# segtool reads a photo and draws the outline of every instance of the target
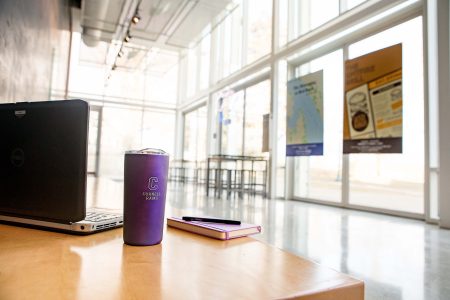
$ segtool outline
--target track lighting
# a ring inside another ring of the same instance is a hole
[[[129,32],[128,30],[127,33],[124,39],[124,42],[129,42],[130,41],[132,37]]]
[[[134,15],[131,20],[133,24],[137,24],[140,20],[141,18],[139,14],[138,9],[136,9],[136,11]]]
[[[118,57],[122,57],[124,54],[123,50],[120,50],[118,53]]]

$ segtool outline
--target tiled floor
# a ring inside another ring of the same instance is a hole
[[[274,200],[264,199],[259,196],[245,196],[241,198],[235,196],[219,198],[206,197],[204,187],[187,184],[169,183],[167,216],[194,215],[206,215],[236,219],[251,223],[261,224],[264,232],[256,238],[280,248],[364,280],[366,285],[366,299],[450,299],[450,231],[440,229],[434,225],[429,225],[421,221],[305,203],[294,201]]]

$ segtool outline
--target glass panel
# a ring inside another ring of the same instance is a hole
[[[88,154],[87,173],[96,173],[96,165],[98,157],[97,156],[98,130],[99,122],[100,122],[99,118],[100,114],[98,110],[91,107],[89,115],[89,125],[88,148]]]
[[[111,72],[111,77],[100,87],[104,87],[104,94],[109,96],[116,97],[123,97],[127,101],[140,100],[144,99],[144,95],[145,77],[141,72],[135,72],[128,70],[117,69],[113,72]]]
[[[197,144],[196,137],[197,125],[195,113],[197,112],[195,111],[185,114],[184,123],[184,128],[183,151],[183,160],[194,160],[196,151],[196,142]]]
[[[102,176],[105,176],[119,178],[123,178],[123,167],[124,153],[128,150],[139,149],[141,146],[141,128],[143,111],[138,109],[111,107],[103,107],[102,122],[100,166],[100,172]]]
[[[154,148],[161,149],[167,152],[172,156],[174,152],[175,122],[175,112],[165,112],[149,111],[140,109],[116,107],[103,107],[101,132],[101,153],[100,160],[101,175],[118,178],[123,178],[123,161],[125,151],[146,148]],[[164,131],[164,135],[160,134]]]
[[[188,53],[188,71],[186,75],[190,74],[189,79],[188,81],[187,79],[187,97],[193,96],[194,95],[196,91],[197,80],[197,69],[198,71],[197,64],[197,47],[194,48],[189,50]]]
[[[221,139],[221,154],[234,155],[243,155],[243,136],[244,102],[244,91],[242,90],[223,98],[223,102],[221,110],[222,114],[222,119],[219,115],[219,122],[221,122],[222,132]]]
[[[252,62],[267,54],[269,54],[271,50],[272,15],[272,0],[248,0],[248,29],[247,38],[248,42],[247,47],[247,64]]]
[[[148,103],[160,103],[163,105],[167,103],[175,104],[177,100],[177,96],[178,88],[177,84],[178,80],[178,65],[176,64],[165,70],[161,72],[156,72],[154,71],[145,73],[145,101]]]
[[[403,154],[350,154],[350,203],[360,205],[395,210],[417,213],[424,213],[424,110],[423,87],[422,18],[418,17],[354,44],[349,47],[349,57],[352,58],[402,42],[403,49]]]
[[[222,55],[224,50],[222,46],[223,28],[223,23],[220,23],[211,33],[211,37],[212,41],[211,45],[211,53],[213,61],[212,70],[212,78],[214,83],[221,79],[223,74],[222,75],[223,64],[224,60]]]
[[[242,38],[243,34],[242,23],[243,23],[242,16],[242,5],[237,6],[230,17],[230,25],[229,29],[231,33],[230,44],[231,49],[229,54],[231,55],[230,59],[230,63],[229,74],[230,74],[238,70],[242,67],[242,51],[243,47],[242,45],[243,41]]]
[[[200,90],[202,90],[208,87],[209,83],[210,73],[209,75],[210,61],[211,36],[209,33],[205,38],[203,38],[200,44],[201,53],[200,54]]]
[[[280,47],[284,46],[287,43],[288,39],[288,20],[287,16],[288,12],[288,1],[286,0],[283,0],[279,1],[279,9],[278,13],[279,15],[278,20],[279,20],[278,24],[279,30],[279,40],[278,42]]]
[[[263,154],[262,150],[263,140],[263,115],[270,113],[270,80],[266,80],[246,89],[245,102],[245,128],[244,151],[244,155],[257,156],[262,156]]]
[[[278,84],[278,120],[277,149],[277,175],[276,197],[285,197],[285,186],[286,154],[286,109],[287,89],[286,85],[287,79],[287,64],[286,60],[281,60],[278,65],[279,69]]]
[[[184,160],[196,161],[200,161],[205,160],[206,156],[206,142],[207,114],[207,110],[206,105],[200,108],[186,114],[185,117],[183,157]]]
[[[324,152],[323,156],[307,156],[294,158],[295,164],[294,197],[309,198],[327,201],[340,202],[341,198],[342,146],[343,125],[342,123],[343,107],[341,99],[338,95],[343,95],[343,53],[341,49],[300,66],[296,70],[296,76],[301,76],[321,70],[323,70],[324,132]]]
[[[231,65],[232,55],[231,56],[232,50],[232,42],[233,38],[232,33],[232,17],[228,16],[219,26],[222,31],[221,39],[219,43],[223,43],[219,46],[223,48],[219,53],[223,56],[219,56],[219,60],[222,59],[223,63],[222,67],[223,67],[222,77],[221,78],[225,77],[231,73],[231,68],[230,70]]]
[[[173,158],[175,149],[174,150],[175,132],[175,121],[176,117],[175,112],[167,111],[168,112],[150,111],[144,111],[142,131],[142,144],[141,148],[152,148],[161,149],[168,153],[171,159]]]
[[[304,34],[316,28],[339,15],[339,0],[304,0],[300,1],[296,0],[289,0],[286,13],[288,20],[288,40],[291,41]]]

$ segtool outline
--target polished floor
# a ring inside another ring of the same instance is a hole
[[[307,203],[297,201],[271,200],[256,196],[245,195],[241,198],[233,193],[229,198],[224,194],[222,198],[206,197],[205,186],[172,182],[168,184],[166,216],[197,215],[239,219],[244,222],[260,224],[263,228],[263,233],[254,237],[260,240],[290,252],[365,281],[365,299],[450,299],[450,230],[444,230],[421,221]],[[123,205],[123,179],[108,179],[96,180],[91,177],[88,181],[88,204],[95,207],[121,210]]]
[[[450,299],[450,230],[444,230],[420,221],[377,214],[292,201],[265,199],[259,196],[245,196],[241,198],[236,195],[220,198],[206,197],[204,187],[188,184],[169,183],[167,216],[194,215],[205,215],[238,219],[245,222],[261,224],[264,232],[255,238],[280,248],[365,281],[366,289],[365,294],[367,299]]]

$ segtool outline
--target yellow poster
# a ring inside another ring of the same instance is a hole
[[[402,153],[402,45],[398,44],[345,62],[344,133],[344,153]]]

